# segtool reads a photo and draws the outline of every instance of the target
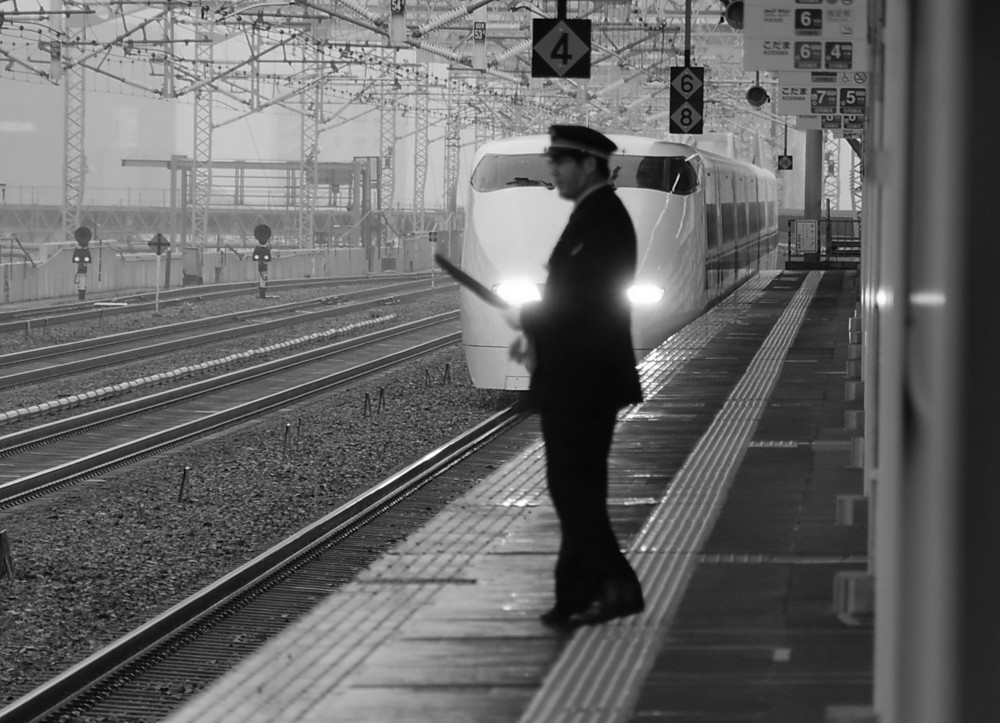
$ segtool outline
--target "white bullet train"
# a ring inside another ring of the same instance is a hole
[[[637,360],[758,270],[778,267],[777,192],[775,174],[756,166],[682,144],[635,136],[608,135],[620,148],[610,159],[612,182],[636,226],[639,263],[633,286],[626,291],[632,303],[632,332]],[[480,148],[474,158],[461,259],[461,268],[514,304],[539,298],[546,279],[546,262],[571,212],[572,202],[560,198],[552,186],[545,150],[550,140],[546,134],[491,141]],[[522,365],[509,359],[508,348],[515,335],[496,310],[463,288],[461,295],[462,337],[469,370],[475,387],[517,390],[528,389],[529,373]]]

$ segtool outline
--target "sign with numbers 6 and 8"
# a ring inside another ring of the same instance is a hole
[[[670,100],[669,133],[680,133],[699,134],[703,133],[704,117],[704,67],[683,66],[670,68]]]

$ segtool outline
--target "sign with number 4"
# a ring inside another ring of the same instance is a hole
[[[541,19],[533,19],[532,24],[532,40],[533,46],[531,70],[531,77],[590,78],[591,32],[591,20]]]

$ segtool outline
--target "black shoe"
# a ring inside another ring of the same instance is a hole
[[[571,614],[557,605],[552,608],[541,615],[540,619],[543,624],[555,627],[568,627]]]
[[[641,594],[627,598],[611,601],[605,598],[596,599],[585,610],[573,614],[568,617],[567,624],[574,627],[599,624],[615,618],[630,616],[641,612],[645,609]]]

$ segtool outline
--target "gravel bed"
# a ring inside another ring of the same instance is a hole
[[[0,706],[15,699],[304,526],[515,400],[513,394],[473,388],[460,346],[456,345],[359,383],[151,459],[0,514],[0,530],[7,530],[16,576],[0,580]],[[179,489],[185,466],[189,467],[183,500]],[[366,394],[373,408],[365,413]]]

